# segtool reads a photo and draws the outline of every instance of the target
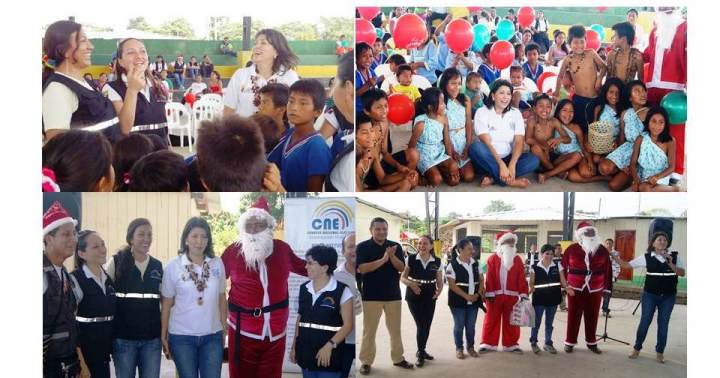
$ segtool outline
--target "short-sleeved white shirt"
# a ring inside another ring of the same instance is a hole
[[[236,114],[246,118],[257,112],[257,107],[254,103],[255,93],[253,90],[253,80],[255,83],[255,92],[269,83],[274,82],[284,84],[290,86],[299,79],[297,73],[291,69],[285,70],[281,67],[279,72],[274,74],[267,80],[258,74],[254,65],[249,67],[238,69],[232,76],[225,91],[223,99],[224,105],[235,110]]]
[[[353,303],[354,315],[356,316],[362,313],[362,305],[361,294],[357,288],[356,277],[347,271],[344,264],[338,266],[333,275],[336,280],[347,285],[346,291],[348,289],[353,293]],[[354,328],[348,335],[344,341],[348,344],[356,344],[356,340]]]
[[[476,135],[489,134],[492,144],[500,158],[504,158],[512,153],[514,142],[515,135],[525,136],[525,124],[522,115],[518,109],[512,108],[504,114],[498,114],[493,108],[489,109],[486,105],[477,110],[474,119],[474,130]]]
[[[475,295],[475,285],[472,267],[473,262],[472,258],[470,263],[466,263],[462,261],[458,257],[457,261],[468,273],[469,280],[468,285],[468,295]],[[446,270],[446,277],[449,278],[456,279],[456,275],[452,264],[448,263]],[[466,303],[469,305],[473,303],[469,301]]]
[[[633,269],[646,268],[646,259],[644,253],[629,262]],[[657,259],[660,263],[665,263],[666,259],[661,255],[651,251],[651,257]],[[683,260],[678,255],[677,260],[676,267],[681,269],[685,269],[685,265]]]
[[[113,102],[120,101],[124,101],[124,98],[120,96],[118,92],[109,85],[107,85],[105,90],[107,91],[107,96],[109,100]],[[145,99],[149,101],[150,97],[150,91],[151,85],[146,79],[146,84],[144,89],[138,93],[142,95],[146,98]],[[128,82],[126,74],[122,74],[121,79],[127,87]]]
[[[60,129],[70,129],[72,115],[78,108],[79,104],[79,100],[77,96],[70,88],[63,84],[58,82],[52,82],[47,86],[42,95],[42,115],[45,130]],[[56,74],[61,75],[73,80],[91,90],[94,89],[84,80],[78,80],[72,77],[56,71]]]
[[[223,330],[219,310],[219,296],[225,293],[226,283],[224,266],[220,258],[204,258],[209,265],[210,275],[207,281],[207,286],[202,293],[198,291],[186,268],[189,264],[200,278],[202,274],[202,266],[192,263],[185,253],[170,261],[165,268],[161,288],[162,297],[174,298],[175,302],[170,311],[169,333],[178,335],[201,336],[215,333]],[[201,295],[203,299],[203,305],[198,305],[198,299]]]

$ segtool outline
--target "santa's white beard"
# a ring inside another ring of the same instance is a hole
[[[580,239],[580,244],[583,249],[586,253],[594,253],[598,248],[600,244],[600,239],[596,236],[592,237],[582,236]]]
[[[669,49],[671,45],[678,27],[684,20],[678,12],[674,12],[669,14],[662,12],[656,12],[656,23],[657,27],[656,32],[656,50],[664,50]]]
[[[269,228],[264,231],[254,234],[242,233],[240,236],[240,242],[242,243],[241,250],[245,260],[247,269],[252,270],[258,270],[258,264],[265,261],[265,259],[271,255],[273,251],[273,236],[272,232]]]
[[[513,264],[517,251],[516,247],[512,247],[508,245],[500,245],[499,249],[502,265],[506,270],[510,270]]]

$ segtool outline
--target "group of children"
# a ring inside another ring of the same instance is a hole
[[[538,45],[532,42],[520,46],[515,61],[509,69],[509,78],[512,85],[512,108],[521,110],[525,131],[523,143],[523,149],[532,153],[539,162],[537,181],[541,184],[552,176],[580,183],[605,181],[610,190],[675,191],[679,188],[670,184],[670,174],[675,170],[675,140],[669,133],[670,122],[667,112],[657,104],[648,104],[643,75],[643,55],[632,46],[636,31],[630,22],[615,24],[612,50],[604,59],[594,50],[586,48],[585,26],[576,25],[569,28],[567,42],[561,42],[569,51],[561,62],[555,86],[543,83],[543,66]],[[448,53],[442,30],[447,23],[447,18],[431,34],[421,47],[407,51],[408,55],[395,54],[386,56],[387,44],[380,38],[371,46],[363,42],[356,46],[356,106],[358,139],[363,132],[366,137],[358,142],[356,174],[356,190],[404,191],[421,184],[436,186],[444,182],[451,186],[480,177],[483,184],[492,182],[480,163],[469,164],[468,151],[473,143],[478,143],[479,135],[473,135],[472,120],[479,109],[486,105],[490,108],[502,72],[491,63],[490,48],[496,36],[477,53],[480,62],[475,62],[473,53],[443,59],[440,55]],[[387,94],[403,93],[415,103],[412,137],[406,150],[393,152],[389,130]],[[614,142],[610,153],[593,152],[588,125],[601,120],[612,125]],[[429,80],[431,87],[421,89],[412,84],[419,75]],[[509,185],[524,187],[527,179],[503,182]],[[429,55],[418,61],[416,57],[420,49]],[[437,48],[427,49],[438,38]],[[387,73],[379,76],[374,70],[384,64],[378,71]]]
[[[333,152],[322,134],[315,130],[314,124],[326,106],[326,93],[323,83],[313,79],[302,79],[289,87],[283,84],[271,83],[260,89],[260,103],[257,113],[248,118],[231,115],[204,122],[199,126],[196,144],[197,153],[186,158],[170,150],[166,141],[157,135],[132,133],[111,144],[101,133],[76,129],[63,132],[50,139],[43,147],[43,191],[138,191],[142,192],[161,191],[169,192],[178,191],[322,191],[334,160],[344,148],[335,146]],[[346,142],[338,138],[334,144]]]

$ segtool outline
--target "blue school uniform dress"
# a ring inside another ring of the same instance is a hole
[[[500,77],[500,70],[495,69],[491,68],[487,63],[483,63],[477,71],[482,75],[484,81],[489,85],[490,85],[496,80]]]
[[[669,164],[667,154],[656,144],[652,140],[648,133],[644,132],[641,136],[642,140],[638,160],[638,171],[641,182],[646,182],[651,176],[656,175],[668,168]],[[656,181],[658,185],[669,185],[670,175],[668,175]]]
[[[421,62],[425,63],[423,67],[421,67],[416,70],[417,74],[426,78],[433,85],[437,80],[436,70],[438,69],[438,54],[437,49],[434,43],[429,42],[421,49],[410,49],[410,63]]]
[[[330,151],[324,139],[320,134],[316,132],[305,137],[293,145],[290,145],[295,129],[293,127],[271,153],[268,160],[278,165],[281,173],[281,181],[284,188],[289,192],[303,192],[307,191],[307,183],[310,176],[320,175],[326,176],[329,172],[332,159]]]
[[[533,71],[528,62],[524,62],[526,63],[522,64],[522,69],[524,73],[524,75],[532,80],[537,84],[537,81],[539,77],[543,72],[543,66],[539,63],[538,63],[535,71]]]
[[[614,126],[613,136],[615,139],[619,135],[620,129],[620,122],[616,112],[610,106],[606,104],[601,112],[599,117],[599,121],[605,121],[610,123]]]
[[[566,133],[570,137],[571,141],[570,143],[564,143],[558,144],[555,148],[555,152],[562,155],[567,154],[578,152],[582,152],[576,136],[569,128],[562,124],[562,126]],[[554,135],[555,139],[560,137],[560,133],[555,130]]]
[[[443,124],[431,118],[424,114],[415,118],[414,126],[420,122],[424,122],[423,132],[418,139],[417,144],[417,149],[420,156],[417,166],[418,170],[423,174],[428,170],[433,167],[450,158],[446,153],[443,141]]]
[[[448,119],[449,135],[453,147],[458,154],[462,155],[467,143],[465,126],[466,118],[465,107],[458,103],[457,101],[449,100],[446,109],[446,115]],[[461,168],[470,161],[469,156],[466,160],[461,160],[458,164],[460,168]],[[466,101],[470,101],[467,98]]]
[[[374,67],[370,67],[369,72],[369,77],[366,78],[359,70],[355,70],[355,87],[356,91],[362,87],[370,78],[377,77],[374,71]],[[356,96],[356,112],[362,112],[362,107],[361,96]]]
[[[625,113],[623,117],[624,123],[624,134],[626,142],[607,155],[607,158],[613,162],[619,169],[625,169],[630,163],[635,139],[642,133],[644,126],[634,109],[630,108]]]

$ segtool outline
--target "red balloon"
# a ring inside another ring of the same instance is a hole
[[[604,12],[609,8],[604,6],[600,6],[595,8],[597,9],[600,13]]]
[[[513,46],[510,42],[506,41],[496,41],[492,46],[490,50],[490,60],[493,65],[499,69],[504,69],[510,66],[515,58],[515,54]]]
[[[600,35],[594,30],[590,29],[586,31],[586,48],[594,50],[596,50],[601,47]]]
[[[553,72],[547,71],[545,72],[544,72],[538,77],[537,82],[537,87],[542,90],[544,80],[548,78],[553,76],[557,76],[557,74]]]
[[[528,27],[533,24],[535,17],[535,10],[531,7],[521,7],[518,11],[517,21],[519,25],[524,27]]]
[[[472,45],[474,39],[474,35],[471,24],[463,19],[459,18],[451,21],[447,26],[445,32],[445,39],[450,50],[455,53],[461,53],[469,49]]]
[[[364,42],[372,46],[377,36],[375,29],[371,22],[367,20],[363,19],[355,19],[355,29],[356,43]]]
[[[398,18],[392,33],[396,47],[402,49],[408,49],[415,48],[423,44],[428,39],[428,31],[424,20],[416,14],[412,13],[406,13]]]
[[[376,17],[377,15],[380,11],[380,7],[357,7],[358,12],[361,18],[362,18],[369,21]]]
[[[190,92],[188,92],[184,97],[186,103],[192,106],[193,104],[196,100],[196,95]]]
[[[395,93],[388,96],[388,111],[387,118],[393,123],[397,125],[405,124],[406,123],[413,119],[415,112],[414,104],[407,95],[399,93]]]
[[[469,7],[471,6],[467,7],[469,12],[471,13],[483,11],[481,10],[484,8],[480,7]]]

